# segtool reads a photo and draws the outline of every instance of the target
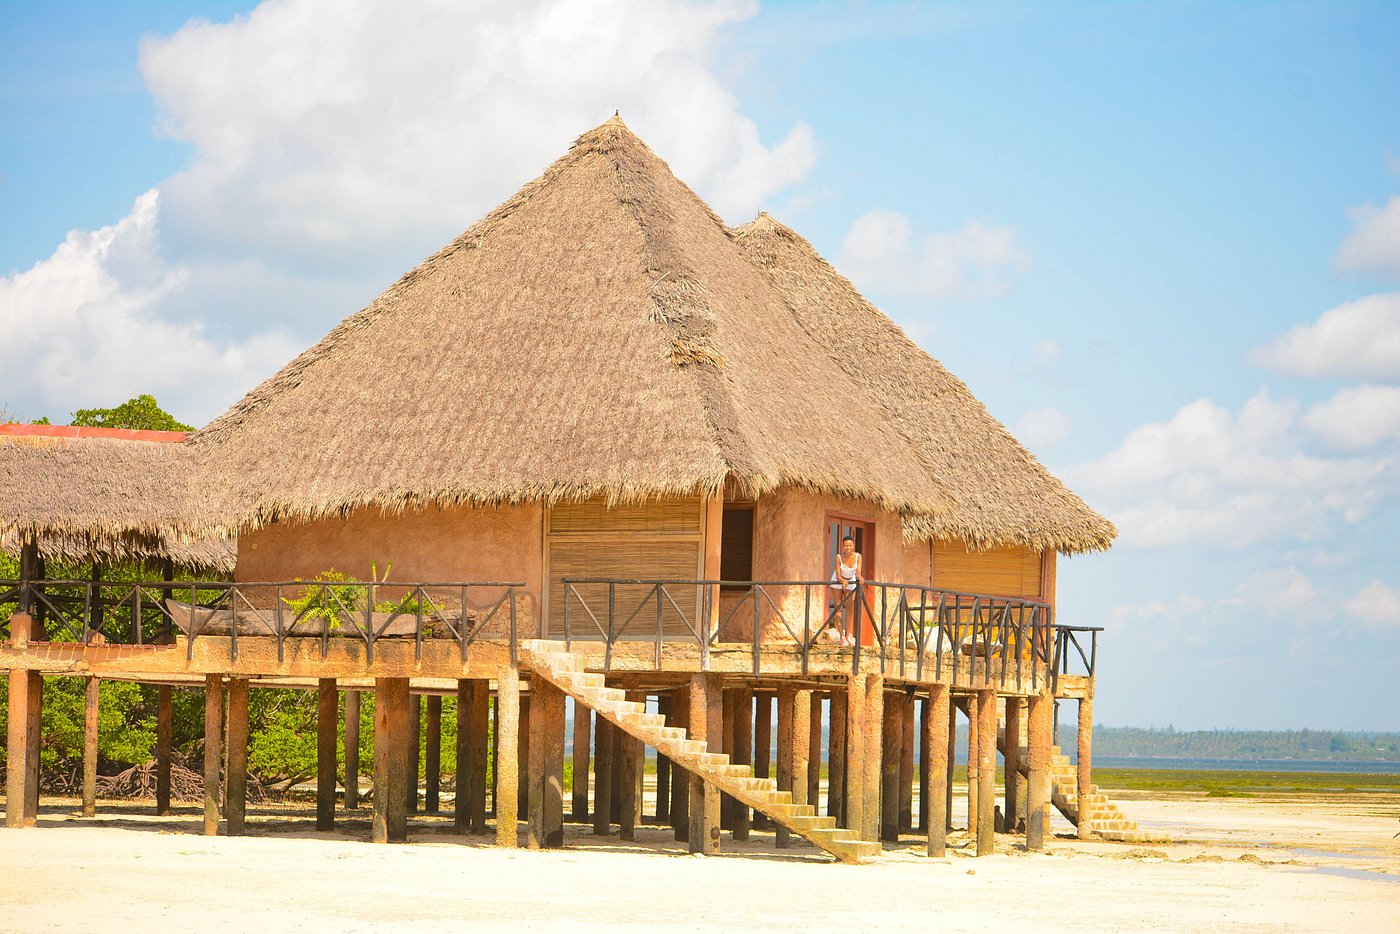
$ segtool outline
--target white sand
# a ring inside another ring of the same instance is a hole
[[[7,931],[326,931],[499,929],[616,930],[682,927],[697,930],[985,931],[994,928],[1031,932],[1232,931],[1400,931],[1400,842],[1389,838],[1400,826],[1384,807],[1202,800],[1135,800],[1124,808],[1147,827],[1170,827],[1184,842],[1145,848],[1057,839],[1045,855],[1025,854],[1013,837],[998,838],[999,855],[979,860],[958,854],[938,862],[918,855],[917,841],[873,866],[830,864],[809,847],[777,852],[768,833],[730,850],[747,855],[706,858],[678,855],[667,831],[645,828],[639,846],[599,842],[571,824],[565,851],[505,851],[450,834],[448,822],[417,820],[411,846],[377,846],[362,842],[369,826],[362,817],[337,834],[315,834],[306,820],[273,820],[273,811],[254,811],[251,838],[203,838],[193,808],[167,819],[135,816],[150,810],[125,806],[93,821],[73,818],[67,808],[46,806],[36,830],[0,830],[0,929]]]

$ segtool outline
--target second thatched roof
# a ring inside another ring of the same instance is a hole
[[[767,241],[762,226],[732,232],[616,117],[587,134],[544,173],[193,437],[191,446],[209,482],[226,494],[217,511],[224,526],[246,528],[282,518],[315,518],[369,506],[395,510],[429,504],[495,504],[605,496],[614,501],[723,490],[728,483],[754,496],[784,485],[867,500],[903,515],[911,538],[962,536],[977,545],[1020,543],[1072,552],[1107,547],[1113,528],[1055,480],[950,376],[816,257]],[[907,365],[903,378],[932,381],[917,389],[892,385],[879,374]]]

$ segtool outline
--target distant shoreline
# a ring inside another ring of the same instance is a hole
[[[1104,755],[1094,754],[1093,766],[1109,769],[1137,769],[1202,771],[1310,772],[1348,774],[1400,774],[1400,762],[1390,761],[1364,760],[1250,759]]]

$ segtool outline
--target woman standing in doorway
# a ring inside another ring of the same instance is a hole
[[[843,603],[848,593],[857,591],[864,579],[862,571],[862,556],[856,549],[854,536],[846,535],[841,541],[840,552],[836,555],[831,587],[842,592]],[[834,615],[824,637],[829,642],[854,646],[854,639]],[[839,614],[843,622],[845,614]]]

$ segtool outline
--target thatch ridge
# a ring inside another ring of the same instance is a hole
[[[948,497],[951,508],[943,511],[913,511],[905,514],[906,539],[961,539],[978,548],[1013,544],[1072,553],[1108,549],[1118,530],[1060,482],[993,417],[962,381],[925,352],[835,269],[803,237],[764,213],[753,221],[732,231],[736,243],[784,294],[796,317],[810,333],[823,335],[835,362],[866,386],[891,421],[915,448]]]

